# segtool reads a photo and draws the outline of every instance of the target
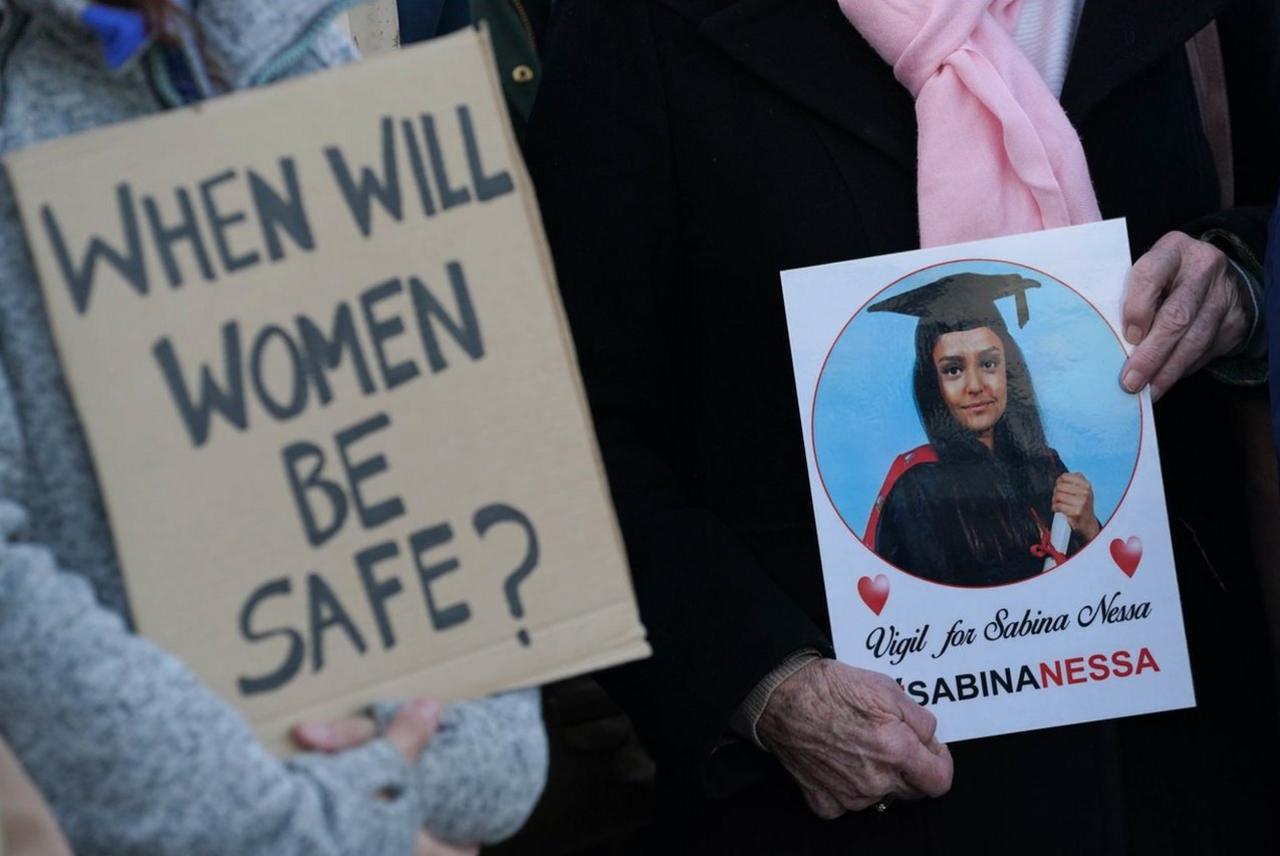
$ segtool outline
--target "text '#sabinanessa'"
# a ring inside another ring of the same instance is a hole
[[[926,706],[947,702],[960,702],[1003,695],[1136,677],[1148,672],[1157,673],[1162,671],[1150,648],[1143,647],[1135,654],[1127,650],[1077,656],[1042,662],[1036,665],[1024,664],[928,679],[905,680],[898,677],[898,682],[917,703]]]

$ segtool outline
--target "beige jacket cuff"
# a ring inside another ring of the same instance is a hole
[[[816,649],[801,649],[788,657],[761,680],[740,704],[730,719],[729,726],[732,731],[742,737],[749,740],[760,749],[769,751],[761,742],[756,730],[757,724],[774,690],[800,669],[814,660],[822,658]]]

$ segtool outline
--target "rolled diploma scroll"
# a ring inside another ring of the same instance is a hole
[[[1065,515],[1059,512],[1054,514],[1051,526],[1050,541],[1053,547],[1057,552],[1065,554],[1068,547],[1071,535],[1070,525]],[[1045,560],[1042,572],[1046,572],[1054,568],[1056,564],[1053,558],[1049,556]]]

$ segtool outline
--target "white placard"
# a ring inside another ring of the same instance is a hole
[[[1124,221],[1107,222],[788,271],[782,278],[831,623],[837,655],[844,662],[889,674],[938,717],[940,738],[951,741],[1192,706],[1193,696],[1149,394],[1127,395],[1117,384],[1129,347],[1119,335],[1121,298],[1130,261]],[[1025,292],[1025,327],[1014,295],[995,300],[1006,334],[998,348],[998,357],[946,363],[957,339],[931,332],[917,345],[917,318],[876,307],[882,301],[950,276],[1032,280]],[[1082,476],[1088,484],[1098,532],[1078,513],[1070,545],[1052,544],[1052,496],[1034,485],[1062,486],[1054,466]],[[997,373],[1001,391],[949,399],[929,386],[967,371]],[[1002,485],[1004,506],[966,493],[976,485]],[[1026,452],[1025,425],[1038,421],[1044,432],[1039,453]],[[1017,540],[1031,519],[1043,538]],[[987,459],[973,452],[984,435],[991,441]],[[923,410],[933,413],[934,434],[924,428]],[[917,379],[917,350],[925,356]]]

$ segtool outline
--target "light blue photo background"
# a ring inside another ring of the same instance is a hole
[[[1039,281],[1041,287],[1026,291],[1031,319],[1023,329],[1017,327],[1015,300],[1009,297],[996,302],[1011,333],[1023,351],[1037,395],[1047,439],[1069,470],[1082,472],[1094,486],[1096,514],[1104,525],[1114,512],[1129,484],[1139,450],[1141,417],[1138,398],[1121,391],[1117,379],[1126,354],[1105,320],[1078,294],[1044,274],[1010,263],[994,261],[962,261],[935,266],[910,275],[877,296],[872,303],[955,273],[1015,273]],[[835,344],[820,377],[816,395],[813,432],[819,471],[837,512],[861,539],[874,501],[895,456],[928,442],[916,411],[912,389],[916,319],[893,313],[868,313],[864,308],[848,325]]]

